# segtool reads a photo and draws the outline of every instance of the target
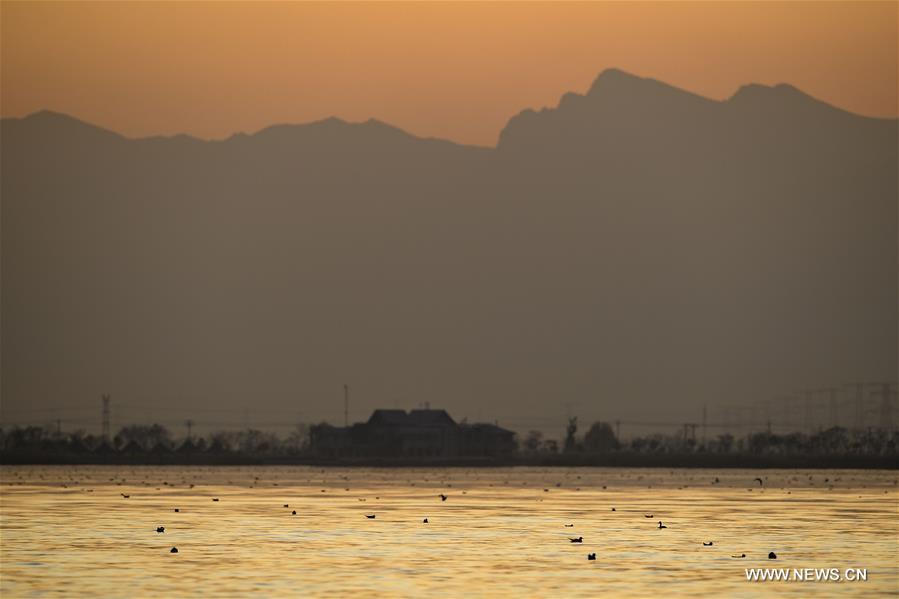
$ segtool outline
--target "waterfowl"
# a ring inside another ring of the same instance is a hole
[[[666,529],[667,527],[668,526],[664,525],[660,520],[658,524],[658,529]]]
[[[292,510],[292,515],[296,515],[296,510]]]
[[[428,518],[424,518],[423,521],[424,524],[428,524],[429,522]]]
[[[594,553],[589,553],[587,557],[588,561],[595,561],[596,559],[596,554]]]
[[[178,549],[176,547],[172,547],[170,551],[170,553],[178,553]]]
[[[165,527],[163,526],[159,526],[156,528],[156,532],[159,533],[164,533],[165,531]]]
[[[703,546],[713,546],[713,542],[711,541],[709,542],[703,542]]]
[[[773,551],[768,553],[768,559],[772,560],[777,559],[777,555]]]
[[[446,501],[448,497],[444,494],[441,493],[439,496],[440,497],[442,501]]]
[[[369,519],[375,519],[376,517],[376,515],[374,514],[366,514],[365,517]]]
[[[754,481],[759,483],[760,486],[763,486],[763,481],[760,477],[756,477],[754,480]]]
[[[743,554],[737,555],[732,555],[733,558],[745,558],[746,556],[746,554],[744,552]]]
[[[563,526],[568,527],[572,527],[575,525],[571,524],[566,524]]]
[[[644,517],[649,519],[653,518],[653,514],[644,514]]]
[[[180,512],[180,509],[178,508],[174,508],[174,512]]]
[[[581,543],[583,542],[583,538],[581,537],[578,537],[574,538],[569,538],[570,542],[573,543]]]
[[[213,503],[214,502],[218,502],[219,500],[219,498],[212,498]]]

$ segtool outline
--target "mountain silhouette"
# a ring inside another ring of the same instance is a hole
[[[695,420],[702,405],[756,401],[810,386],[897,378],[897,120],[861,117],[827,105],[788,85],[746,85],[725,101],[710,100],[651,79],[608,69],[585,94],[565,93],[557,107],[519,113],[507,123],[494,149],[414,136],[376,120],[353,124],[334,118],[303,125],[280,125],[211,142],[186,136],[130,139],[57,113],[42,112],[0,123],[2,227],[2,397],[4,409],[24,409],[35,404],[80,407],[92,416],[101,391],[127,403],[182,410],[209,405],[295,410],[303,418],[341,420],[342,383],[350,382],[360,417],[376,407],[411,407],[426,400],[459,416],[495,418],[516,429],[562,427],[566,403],[586,417],[637,418],[651,411],[660,419]]]

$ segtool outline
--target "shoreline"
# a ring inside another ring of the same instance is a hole
[[[502,458],[362,458],[327,459],[298,455],[250,456],[237,454],[213,455],[163,455],[143,456],[57,455],[53,456],[5,452],[0,455],[0,465],[92,465],[159,466],[293,466],[383,468],[441,468],[568,467],[631,468],[760,469],[832,469],[899,470],[899,456],[844,456],[822,455],[789,456],[668,454],[650,455],[627,453],[614,453],[598,455],[574,454],[570,455],[506,457]]]

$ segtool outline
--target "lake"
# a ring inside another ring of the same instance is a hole
[[[750,470],[556,468],[404,469],[281,467],[2,466],[0,472],[0,593],[4,598],[45,594],[76,596],[336,596],[506,596],[571,597],[671,595],[895,595],[899,590],[899,473],[894,471]],[[747,582],[746,568],[867,569],[866,582]]]

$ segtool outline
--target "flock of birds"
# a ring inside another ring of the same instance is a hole
[[[583,544],[584,540],[583,536],[568,536],[569,543],[578,544]],[[834,484],[840,482],[839,478],[832,480],[825,476],[822,481],[832,489]],[[753,484],[757,483],[758,488],[765,487],[765,481],[761,477],[757,477],[752,480]],[[669,528],[662,520],[657,520],[656,528],[661,531]],[[250,488],[263,484],[259,476],[254,476]],[[122,477],[118,479],[110,477],[109,481],[121,485],[126,482],[126,478]],[[80,480],[72,479],[62,485],[65,489],[71,484],[78,486]],[[366,519],[371,520],[375,520],[378,515],[372,512],[363,514]],[[157,534],[165,534],[166,530],[165,525],[160,525],[155,528]],[[441,502],[446,502],[450,497],[444,493],[440,493],[437,496]],[[587,554],[587,561],[596,561],[596,552],[591,552]],[[655,514],[651,513],[643,513],[644,518],[652,520],[656,519]],[[701,542],[703,547],[710,547],[714,546],[714,542],[710,540]],[[192,488],[196,485],[189,483],[185,478],[181,480],[182,485]],[[744,553],[731,555],[732,558],[742,559],[748,556]],[[776,552],[770,551],[767,557],[772,560],[777,559]],[[712,486],[718,485],[722,482],[716,476],[711,482]],[[130,493],[120,493],[121,497],[126,500],[131,498]],[[173,546],[169,552],[174,554],[179,552],[178,548]],[[162,486],[168,486],[173,487],[177,485],[171,485],[166,481],[162,481]],[[815,485],[812,481],[812,475],[808,475],[808,484]],[[422,521],[422,524],[429,524],[429,520],[426,516]],[[572,528],[576,525],[568,523],[563,525],[567,528]],[[217,502],[221,500],[217,497],[212,497],[210,501]],[[893,486],[899,485],[899,481],[895,480],[892,481]],[[295,509],[291,511],[291,516],[296,516],[297,512]],[[180,514],[181,509],[176,507],[173,511]],[[84,491],[88,492],[92,492],[93,488],[85,488]],[[366,501],[366,498],[359,497],[358,501],[362,502]],[[289,504],[284,503],[283,508],[289,509]],[[415,486],[415,481],[409,481],[410,486]],[[543,492],[549,492],[549,488],[543,488]],[[615,507],[611,507],[612,513],[617,511]],[[684,488],[688,485],[678,486],[678,489]],[[279,483],[273,482],[272,486],[278,486]],[[562,483],[556,483],[556,487],[560,487]],[[20,472],[17,477],[22,478],[22,474]],[[447,484],[446,487],[452,487],[452,484]],[[350,480],[345,475],[343,479]],[[799,480],[794,475],[793,480]],[[234,484],[229,479],[228,484]],[[345,491],[349,491],[349,487],[346,487]],[[526,481],[521,484],[528,485]],[[579,491],[580,487],[573,489]],[[791,492],[784,489],[787,494]],[[38,477],[43,479],[43,474]],[[423,478],[426,483],[428,478]],[[460,493],[467,494],[464,490]],[[143,484],[149,484],[145,480]],[[605,484],[601,488],[606,489]],[[509,480],[503,483],[508,484]],[[651,483],[648,488],[652,488]],[[751,487],[747,490],[752,491]],[[320,491],[324,493],[325,489]],[[380,499],[379,496],[374,499]],[[489,486],[493,486],[492,482]],[[543,501],[539,498],[538,501]]]
[[[582,544],[584,540],[582,535],[577,537],[569,537],[569,543]],[[596,553],[592,552],[587,554],[587,561],[596,561]],[[378,516],[374,513],[367,513],[363,515],[367,519],[374,520]],[[669,528],[659,519],[657,527],[660,531]],[[442,503],[447,501],[449,496],[441,492],[438,496]],[[165,532],[165,526],[159,526],[155,529],[157,534],[161,534]],[[776,552],[770,551],[767,557],[771,560],[777,559]],[[703,541],[702,546],[707,547],[714,546],[714,541]],[[764,480],[758,477],[752,481],[758,483],[760,487],[764,485]],[[741,559],[747,557],[745,553],[730,556],[733,558]],[[654,514],[644,514],[644,518],[649,519],[654,519]],[[178,553],[179,551],[177,547],[172,547],[169,553]],[[572,522],[563,526],[567,528],[572,528],[575,526]],[[129,499],[131,495],[120,493],[124,499]],[[426,516],[422,521],[423,524],[429,524],[429,520]],[[217,503],[221,500],[217,497],[213,497],[212,501]],[[721,481],[716,477],[712,484],[716,484]],[[284,503],[282,508],[289,508],[289,504]],[[174,508],[174,512],[179,513],[181,508]],[[291,515],[297,515],[296,510],[292,510]],[[616,512],[616,508],[612,506],[611,511]],[[360,501],[365,501],[365,498],[359,498]],[[545,487],[544,492],[549,491]],[[255,480],[259,480],[257,476]]]

